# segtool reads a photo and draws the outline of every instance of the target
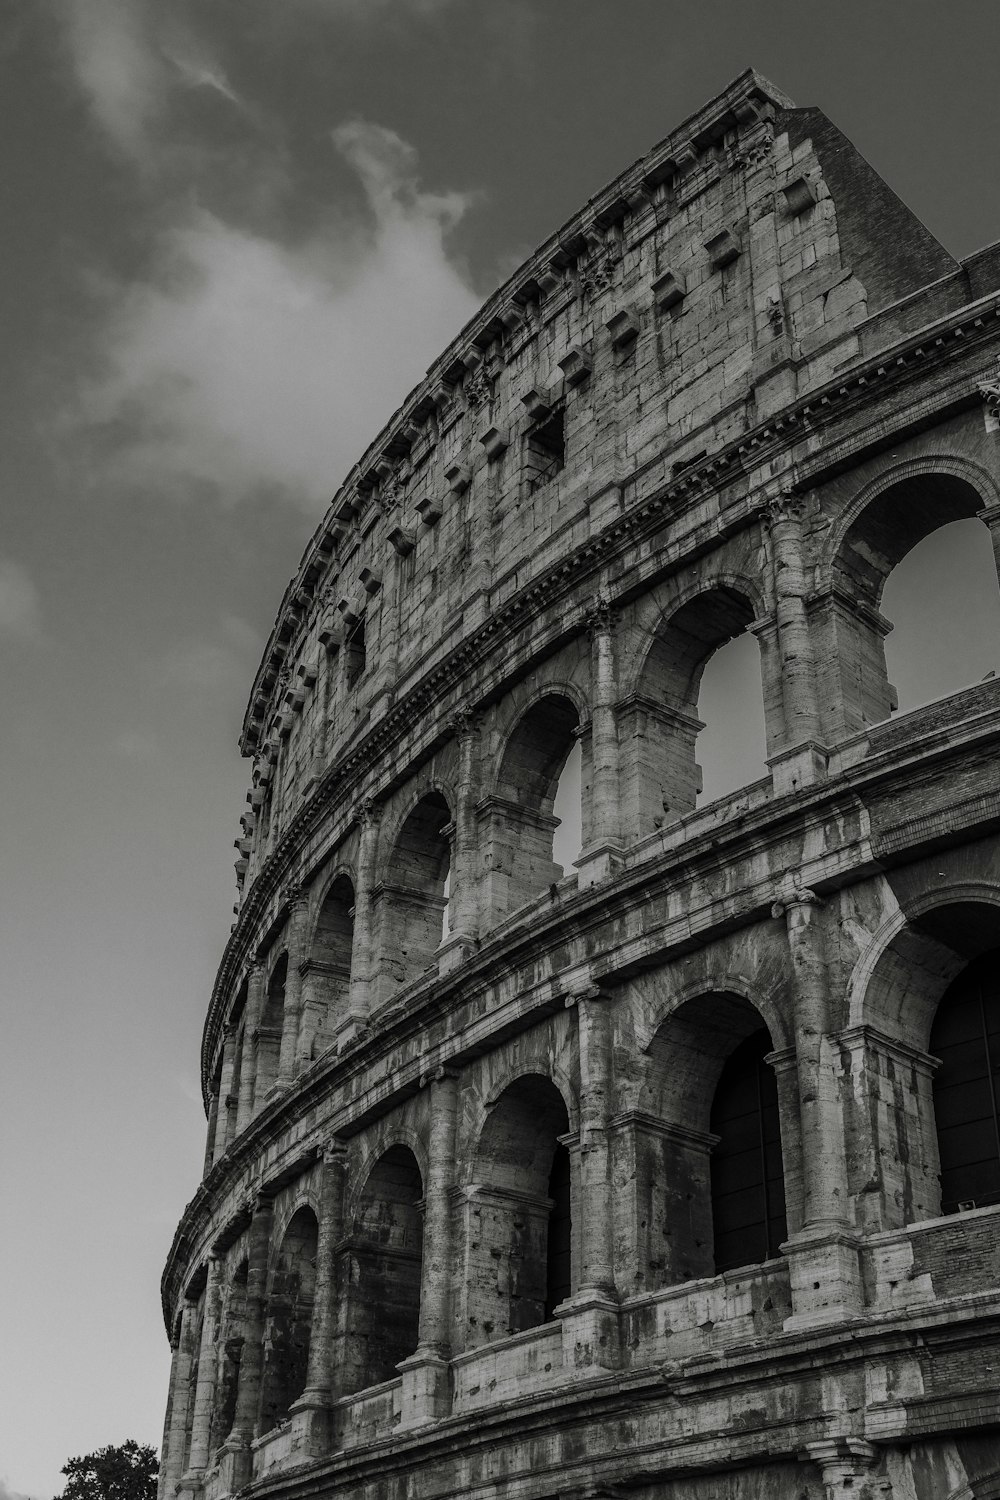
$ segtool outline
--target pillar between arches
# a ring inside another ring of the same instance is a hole
[[[277,1082],[279,1087],[289,1087],[295,1075],[299,1028],[302,1009],[302,967],[308,955],[306,949],[307,898],[304,890],[296,889],[290,894],[287,948],[287,964]]]
[[[182,1310],[178,1340],[172,1356],[169,1413],[169,1424],[164,1435],[163,1454],[159,1478],[158,1493],[162,1500],[172,1500],[181,1482],[184,1470],[185,1449],[191,1402],[189,1384],[195,1346],[195,1303],[185,1298]]]
[[[451,1404],[449,1365],[451,1354],[451,1289],[453,1278],[453,1191],[455,1184],[455,1145],[459,1084],[457,1072],[441,1067],[434,1074],[430,1084],[430,1122],[427,1179],[424,1194],[424,1222],[420,1298],[419,1343],[416,1352],[397,1366],[402,1375],[400,1427],[414,1426],[449,1415]]]
[[[254,1110],[257,1057],[257,1044],[256,1037],[265,1005],[265,972],[263,966],[258,960],[249,966],[247,999],[244,1023],[244,1049],[238,1096],[236,1128],[237,1135],[247,1128],[253,1116]]]
[[[773,626],[777,649],[774,658],[780,677],[780,698],[783,729],[780,746],[771,750],[768,760],[775,792],[781,796],[825,777],[829,755],[821,740],[821,725],[817,687],[816,656],[806,601],[808,589],[802,522],[807,508],[804,498],[782,487],[768,491],[760,513],[761,523],[771,540],[771,586],[774,611]]]
[[[860,1245],[849,1203],[843,1113],[839,1093],[839,1055],[830,1033],[830,1007],[822,928],[818,915],[820,898],[811,890],[794,886],[773,908],[773,916],[784,917],[794,978],[795,1046],[799,1092],[803,1180],[803,1223],[781,1248],[789,1259],[793,1312],[784,1327],[798,1329],[859,1316],[862,1308]]]
[[[231,1494],[249,1484],[252,1478],[252,1445],[258,1421],[263,1367],[263,1342],[268,1266],[273,1218],[273,1200],[261,1194],[253,1205],[248,1239],[246,1288],[242,1354],[240,1364],[239,1382],[233,1426],[220,1451],[220,1492]]]
[[[564,975],[567,1008],[576,1007],[580,1077],[580,1124],[578,1149],[580,1226],[579,1284],[574,1294],[555,1311],[563,1325],[564,1346],[571,1354],[573,1367],[615,1369],[621,1363],[619,1301],[614,1272],[613,1207],[608,1126],[612,1088],[612,1048],[611,995],[585,975]]]
[[[480,902],[479,883],[480,869],[476,807],[479,797],[479,722],[472,709],[464,708],[451,715],[450,724],[459,745],[459,763],[455,794],[454,820],[444,831],[451,841],[451,870],[449,912],[449,933],[438,950],[439,973],[446,974],[461,963],[476,946],[480,928]]]
[[[340,1394],[340,1373],[334,1358],[337,1314],[336,1299],[336,1271],[337,1249],[344,1234],[344,1194],[347,1169],[347,1147],[339,1137],[333,1137],[320,1148],[319,1224],[317,1246],[316,1271],[306,1384],[305,1389],[288,1410],[293,1426],[293,1441],[298,1440],[299,1451],[310,1457],[320,1457],[334,1446],[334,1406]]]
[[[359,836],[349,999],[346,1017],[337,1034],[338,1051],[342,1051],[365,1032],[378,976],[378,955],[375,950],[374,891],[377,862],[381,808],[376,799],[369,797],[359,802],[356,811]]]
[[[194,1396],[187,1470],[180,1479],[179,1489],[194,1495],[203,1487],[205,1471],[209,1463],[209,1444],[218,1366],[218,1351],[217,1347],[221,1294],[222,1259],[214,1254],[209,1257],[205,1294],[204,1313],[198,1359],[198,1373]]]
[[[619,746],[616,713],[617,689],[614,638],[614,614],[607,600],[601,599],[588,615],[587,626],[590,643],[590,677],[591,695],[590,734],[591,794],[586,845],[576,863],[580,889],[612,879],[623,868],[624,854],[619,768]]]

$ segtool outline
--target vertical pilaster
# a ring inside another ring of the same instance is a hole
[[[825,772],[826,759],[819,746],[820,726],[816,666],[805,599],[808,591],[802,527],[806,506],[803,498],[783,489],[770,494],[761,516],[762,525],[770,532],[772,577],[783,724],[782,750],[769,758],[777,791],[786,791],[815,780]]]
[[[290,1409],[294,1423],[303,1430],[304,1452],[311,1457],[321,1456],[333,1446],[333,1404],[339,1396],[339,1372],[334,1363],[337,1312],[336,1303],[336,1251],[344,1233],[344,1198],[347,1163],[347,1148],[339,1138],[334,1137],[322,1147],[319,1192],[319,1219],[315,1283],[305,1390]]]
[[[616,1368],[620,1361],[620,1336],[617,1294],[614,1275],[613,1202],[610,1163],[609,1121],[612,1086],[611,998],[585,975],[566,976],[567,1006],[576,1006],[580,1079],[580,1123],[577,1159],[579,1163],[579,1284],[560,1315],[567,1327],[566,1344],[575,1351],[576,1366]]]
[[[212,1156],[213,1163],[223,1155],[232,1136],[232,1132],[229,1127],[229,1117],[234,1106],[233,1095],[234,1070],[238,1027],[229,1023],[224,1029],[224,1038],[222,1063],[216,1112],[216,1126]]]
[[[602,599],[589,614],[587,623],[590,643],[591,713],[591,785],[590,838],[578,864],[580,885],[588,886],[612,877],[621,866],[622,848],[622,824],[619,777],[619,746],[615,707],[617,695],[613,627],[614,616],[609,604]]]
[[[220,1080],[214,1080],[210,1086],[210,1100],[206,1136],[206,1144],[203,1165],[203,1177],[207,1175],[215,1161],[216,1157],[215,1153],[219,1114]]]
[[[400,1365],[403,1378],[402,1421],[406,1426],[445,1416],[449,1408],[448,1362],[450,1355],[452,1260],[452,1191],[455,1181],[455,1141],[459,1087],[457,1074],[441,1067],[430,1084],[430,1118],[427,1177],[424,1187],[424,1225],[420,1299],[419,1340],[415,1354]]]
[[[480,868],[476,808],[479,797],[479,723],[471,709],[459,709],[451,718],[450,723],[458,743],[459,752],[449,905],[449,936],[441,951],[440,964],[445,972],[459,963],[474,945],[479,933],[480,889]]]
[[[290,894],[287,939],[287,970],[285,984],[281,1041],[278,1068],[278,1085],[285,1086],[294,1079],[298,1037],[298,1030],[302,1005],[302,977],[301,966],[306,958],[308,903],[305,891],[296,887]]]
[[[255,1081],[258,1061],[257,1052],[257,1031],[260,1025],[266,998],[264,966],[259,962],[254,962],[250,967],[248,979],[248,991],[244,1024],[244,1051],[237,1112],[237,1135],[247,1128],[253,1116],[255,1095]]]
[[[182,1307],[179,1331],[171,1362],[170,1392],[167,1426],[165,1430],[158,1486],[159,1500],[172,1500],[184,1474],[186,1441],[190,1414],[190,1380],[194,1351],[196,1327],[196,1305],[186,1298]]]
[[[252,1444],[258,1419],[263,1367],[263,1343],[269,1251],[273,1220],[273,1201],[261,1196],[255,1204],[249,1232],[247,1274],[242,1350],[234,1422],[225,1448],[230,1459],[229,1490],[233,1492],[244,1487],[252,1477]]]
[[[198,1360],[198,1374],[194,1397],[187,1473],[183,1476],[182,1484],[185,1489],[198,1489],[209,1460],[209,1443],[218,1369],[218,1351],[217,1347],[221,1294],[222,1262],[220,1257],[212,1255],[209,1260],[205,1291],[204,1312]]]
[[[799,888],[774,906],[774,914],[785,919],[794,979],[795,1005],[795,1043],[799,1092],[803,1179],[803,1226],[799,1232],[790,1236],[785,1248],[791,1262],[793,1315],[786,1326],[800,1327],[850,1316],[860,1311],[861,1294],[858,1243],[850,1213],[842,1104],[838,1092],[835,1049],[831,1041],[830,1003],[818,896],[810,890]]]
[[[367,798],[358,804],[356,815],[359,831],[359,839],[352,950],[352,966],[348,1014],[345,1027],[353,1035],[366,1024],[372,1001],[372,993],[378,970],[378,958],[374,951],[373,891],[377,866],[380,808],[375,799]]]

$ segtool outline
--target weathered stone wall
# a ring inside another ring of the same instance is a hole
[[[932,1028],[950,984],[1000,944],[1000,688],[991,680],[893,720],[880,607],[885,577],[912,546],[946,521],[977,516],[996,540],[1000,454],[989,383],[1000,343],[996,256],[957,266],[818,110],[799,110],[750,72],[609,187],[522,267],[434,366],[340,489],[283,601],[243,726],[253,776],[236,862],[241,896],[206,1021],[202,1066],[209,1125],[204,1178],[179,1227],[162,1283],[173,1356],[162,1493],[223,1497],[254,1481],[264,1494],[524,1497],[627,1492],[648,1497],[985,1499],[1000,1492],[993,1348],[1000,1305],[994,1202],[943,1216]],[[719,646],[748,630],[759,647],[769,776],[706,807],[697,762],[701,673]],[[570,869],[555,856],[556,788],[579,744],[581,854]],[[762,1077],[777,1131],[765,1140]]]

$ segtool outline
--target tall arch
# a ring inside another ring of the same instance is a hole
[[[635,1128],[636,1212],[639,1225],[639,1272],[647,1289],[680,1283],[771,1257],[787,1228],[783,1137],[792,1125],[788,1103],[779,1107],[777,1079],[766,1059],[773,1049],[773,1037],[759,1010],[744,996],[729,992],[710,992],[685,1000],[662,1021],[647,1049],[647,1071]]]
[[[279,1425],[287,1418],[291,1405],[305,1389],[315,1291],[318,1236],[318,1222],[312,1208],[304,1205],[295,1212],[284,1233],[270,1277],[266,1311],[259,1431],[264,1434]]]
[[[565,1137],[570,1126],[566,1104],[560,1091],[549,1078],[532,1072],[512,1081],[493,1104],[480,1134],[473,1167],[474,1184],[465,1201],[468,1268],[464,1331],[466,1347],[474,1347],[536,1326],[552,1318],[555,1308],[572,1292],[572,1168]]]
[[[264,1006],[257,1034],[257,1051],[254,1098],[257,1108],[277,1077],[284,1018],[285,993],[288,971],[288,954],[283,950],[275,960],[268,978]]]
[[[937,1101],[940,1089],[946,1131],[956,1126],[960,1135],[973,1118],[965,1113],[988,1084],[984,1073],[961,1084],[960,1052],[950,1053],[957,1038],[952,1023],[961,1008],[945,1001],[960,991],[964,975],[976,977],[978,964],[989,965],[1000,928],[1000,891],[980,884],[959,885],[907,898],[907,909],[886,922],[870,953],[862,954],[851,982],[851,1045],[864,1051],[863,1063],[854,1067],[868,1095],[863,1116],[874,1136],[870,1156],[877,1170],[854,1188],[866,1198],[858,1217],[871,1228],[894,1228],[936,1216],[976,1197],[955,1187],[955,1196],[943,1199],[954,1183],[942,1183]],[[945,1161],[958,1165],[950,1140],[945,1146]],[[943,1045],[946,1056],[936,1054],[937,1045]]]
[[[387,863],[385,880],[378,889],[382,988],[386,994],[432,967],[443,936],[451,860],[450,827],[453,816],[442,792],[434,790],[423,796],[408,814],[400,828]]]
[[[975,517],[985,504],[981,474],[972,466],[931,458],[895,466],[861,491],[834,529],[828,584],[817,601],[820,646],[819,673],[824,731],[830,742],[888,718],[896,705],[895,690],[889,682],[884,642],[893,625],[881,613],[883,594],[889,575],[920,541],[951,522]],[[984,527],[984,546],[991,545]]]
[[[243,1259],[233,1271],[226,1290],[223,1315],[218,1386],[212,1426],[212,1449],[217,1449],[228,1437],[235,1422],[239,1385],[239,1377],[243,1358],[248,1270],[247,1260]]]
[[[972,961],[947,988],[936,1010],[928,1047],[940,1064],[933,1081],[933,1096],[940,1169],[941,1210],[945,1213],[1000,1203],[1000,949],[995,948]]]
[[[580,714],[577,704],[565,693],[549,692],[535,701],[517,720],[501,752],[493,792],[480,811],[484,826],[487,901],[495,921],[561,880],[567,872],[554,858],[554,837],[560,822],[554,810],[564,770],[577,743]],[[583,796],[581,787],[580,821],[584,824]],[[586,782],[588,769],[584,765],[580,781]]]
[[[325,894],[314,930],[308,958],[303,970],[302,1016],[300,1022],[298,1054],[302,1063],[318,1056],[332,1040],[348,1006],[353,954],[355,893],[352,882],[346,874],[340,872],[331,882]]]
[[[632,813],[639,836],[694,810],[702,787],[702,773],[696,759],[696,742],[705,725],[698,715],[701,686],[706,666],[719,649],[743,636],[756,617],[753,603],[746,593],[729,583],[719,583],[692,596],[661,621],[654,631],[637,680],[635,712],[641,715],[643,732],[632,737],[631,755],[637,760],[631,775],[639,805]],[[741,736],[740,724],[728,724],[727,733],[734,738]]]
[[[349,1289],[345,1306],[346,1321],[343,1362],[346,1394],[392,1379],[398,1364],[417,1348],[422,1254],[422,1215],[423,1183],[417,1159],[409,1147],[399,1143],[386,1150],[372,1166],[356,1204],[350,1241],[344,1252],[348,1263],[343,1269],[341,1283]]]

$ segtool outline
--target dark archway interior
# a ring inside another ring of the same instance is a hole
[[[1000,950],[994,949],[971,963],[950,985],[941,1000],[931,1032],[930,1050],[941,1062],[934,1079],[933,1093],[941,1176],[941,1209],[946,1213],[1000,1202],[1000,978]]]
[[[773,1050],[769,1031],[762,1027],[737,1045],[723,1066],[711,1109],[710,1130],[719,1137],[711,1155],[711,1184],[715,1270],[719,1272],[775,1257],[787,1233],[777,1085],[773,1070],[764,1059]]]
[[[318,1228],[316,1216],[310,1207],[302,1207],[295,1213],[285,1233],[271,1279],[268,1298],[264,1340],[264,1358],[259,1431],[267,1432],[285,1420],[292,1404],[305,1389],[315,1289]]]
[[[357,1209],[349,1254],[351,1290],[345,1363],[348,1393],[397,1377],[396,1365],[416,1350],[418,1337],[423,1222],[422,1211],[423,1185],[418,1163],[410,1148],[400,1144],[389,1149],[372,1167]]]

